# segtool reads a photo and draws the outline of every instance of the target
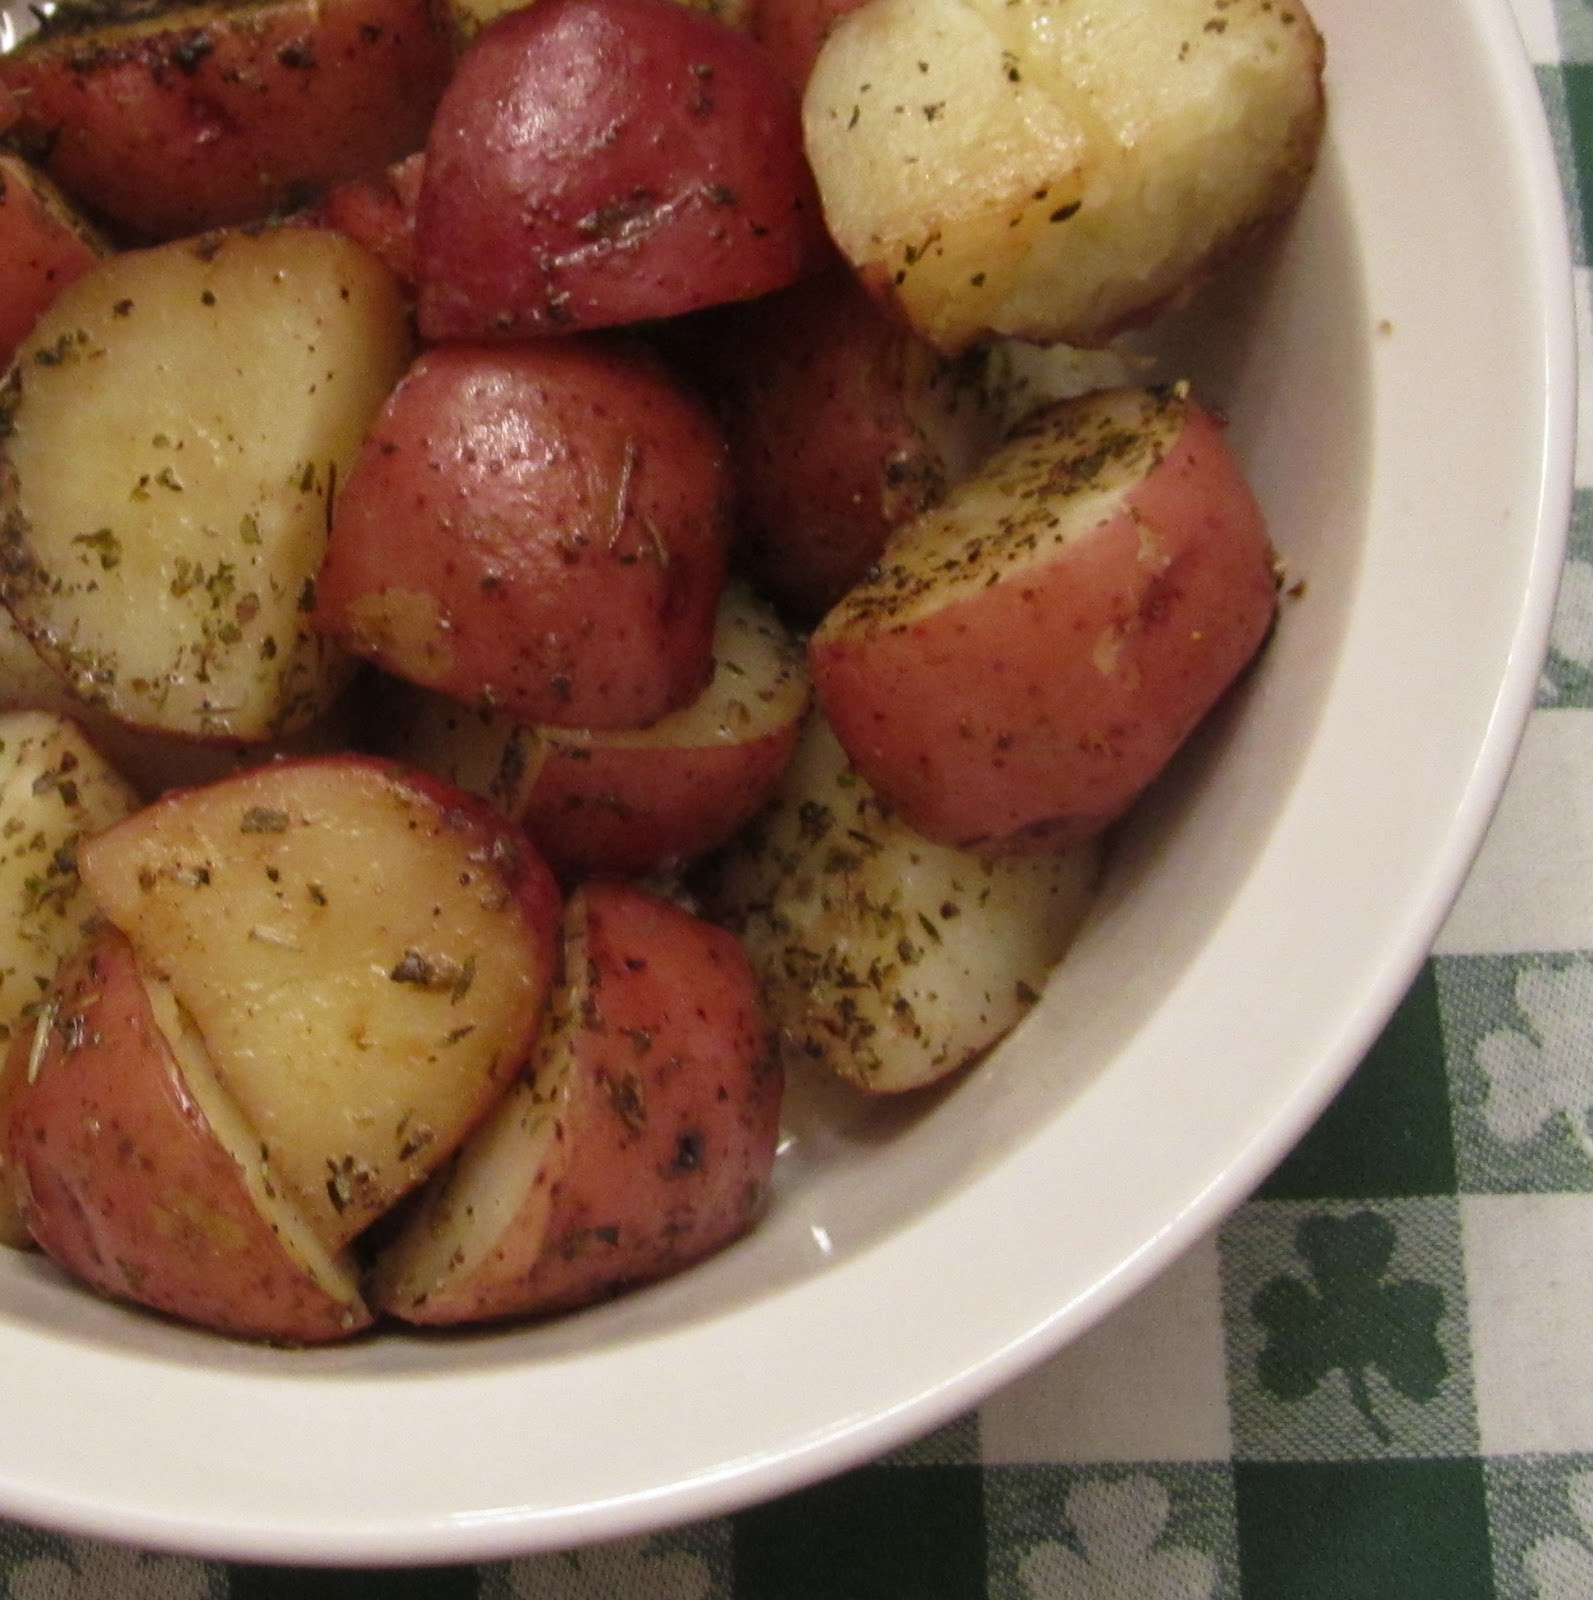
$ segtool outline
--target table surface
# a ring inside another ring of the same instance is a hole
[[[66,1538],[0,1520],[0,1600],[283,1600],[296,1596],[508,1600],[1123,1600],[1593,1600],[1593,1063],[1593,604],[1593,404],[1584,398],[1573,525],[1552,643],[1516,770],[1466,890],[1398,1014],[1340,1098],[1260,1192],[1139,1297],[1091,1334],[957,1423],[877,1464],[762,1508],[643,1540],[487,1566],[387,1572],[320,1572],[202,1562]],[[1588,0],[1515,0],[1559,148],[1574,237],[1580,341],[1587,352],[1588,219],[1593,219],[1593,7]]]

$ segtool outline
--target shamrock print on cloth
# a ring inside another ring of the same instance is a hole
[[[1535,1600],[1584,1600],[1593,1595],[1593,1471],[1582,1471],[1572,1476],[1566,1487],[1566,1498],[1583,1534],[1580,1539],[1558,1534],[1544,1537],[1529,1547],[1523,1555],[1523,1563],[1534,1586]]]
[[[1527,1143],[1555,1118],[1560,1118],[1582,1153],[1593,1161],[1593,1136],[1588,1119],[1593,1108],[1593,1038],[1588,1037],[1586,1018],[1593,1013],[1593,964],[1578,962],[1566,965],[1535,964],[1524,968],[1515,979],[1515,1003],[1532,1034],[1508,1027],[1491,1030],[1477,1044],[1474,1057],[1489,1085],[1482,1118],[1492,1136],[1511,1146]]]
[[[512,1561],[484,1576],[480,1600],[612,1600],[618,1596],[634,1596],[641,1600],[711,1600],[724,1591],[716,1584],[712,1563],[705,1552],[686,1547],[693,1530],[685,1530],[680,1534],[628,1539],[575,1550]]]
[[[1444,1309],[1443,1294],[1435,1285],[1410,1279],[1387,1280],[1396,1237],[1392,1224],[1374,1212],[1362,1211],[1346,1218],[1314,1213],[1298,1224],[1295,1248],[1308,1265],[1311,1285],[1284,1273],[1270,1279],[1255,1293],[1250,1307],[1268,1336],[1256,1363],[1262,1387],[1282,1401],[1310,1396],[1331,1371],[1343,1371],[1353,1403],[1378,1442],[1391,1443],[1391,1430],[1375,1408],[1368,1378],[1375,1368],[1396,1391],[1415,1401],[1435,1398],[1450,1368],[1436,1330]]]
[[[118,1545],[86,1540],[63,1540],[61,1554],[31,1556],[17,1563],[5,1576],[5,1600],[101,1600],[113,1594],[120,1600],[210,1600],[215,1592],[210,1569],[200,1561],[144,1553]]]
[[[1217,1562],[1211,1554],[1178,1544],[1159,1545],[1170,1518],[1170,1499],[1166,1488],[1154,1477],[1142,1473],[1114,1481],[1088,1480],[1076,1484],[1067,1495],[1063,1512],[1080,1546],[1078,1553],[1055,1540],[1034,1545],[1020,1562],[1019,1578],[1033,1600],[1124,1600],[1213,1600],[1218,1580]]]
[[[1242,1205],[1221,1228],[1218,1239],[1230,1418],[1235,1459],[1246,1461],[1339,1461],[1474,1454],[1478,1443],[1460,1207],[1455,1196],[1407,1196],[1370,1203],[1257,1199]]]

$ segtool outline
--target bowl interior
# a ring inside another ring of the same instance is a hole
[[[1100,905],[1033,1015],[980,1069],[910,1104],[869,1105],[823,1083],[796,1087],[772,1214],[754,1237],[677,1281],[548,1326],[436,1339],[396,1336],[314,1355],[237,1347],[86,1299],[35,1258],[0,1256],[0,1355],[12,1412],[0,1437],[0,1513],[153,1545],[278,1560],[472,1559],[601,1537],[722,1510],[848,1465],[942,1421],[1101,1316],[1241,1197],[1305,1126],[1370,1042],[1428,947],[1496,799],[1536,678],[1566,518],[1571,414],[1569,284],[1558,192],[1531,78],[1502,9],[1485,0],[1373,8],[1319,0],[1330,65],[1330,131],[1320,171],[1287,235],[1155,341],[1159,359],[1227,412],[1295,588],[1264,659],[1123,832]]]

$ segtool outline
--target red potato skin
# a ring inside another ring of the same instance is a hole
[[[102,253],[85,230],[48,205],[40,191],[38,177],[18,158],[0,151],[0,369],[7,365],[34,323],[59,292],[98,260]]]
[[[910,622],[854,632],[820,626],[809,642],[809,665],[820,702],[853,762],[908,825],[937,840],[992,854],[1062,849],[1099,834],[1147,787],[1256,652],[1272,626],[1276,605],[1275,560],[1263,517],[1215,419],[1190,400],[1184,426],[1158,464],[1131,492],[1126,508],[1042,571],[1024,564],[958,601]],[[1165,566],[1148,566],[1139,558],[1146,527],[1155,530],[1167,558]],[[1107,635],[1119,642],[1113,670],[1102,670],[1096,652]]]
[[[559,743],[553,735],[521,821],[554,868],[569,882],[595,875],[640,876],[664,867],[694,860],[722,844],[757,811],[771,793],[792,752],[801,723],[800,719],[754,742],[681,750]]]
[[[111,1298],[133,1302],[233,1336],[295,1344],[319,1344],[347,1337],[369,1323],[368,1311],[336,1301],[293,1262],[253,1203],[236,1167],[192,1098],[151,1010],[129,943],[107,925],[62,966],[52,993],[59,1005],[47,1046],[28,1081],[33,1032],[23,1032],[13,1045],[7,1071],[19,1080],[4,1133],[19,1208],[35,1241],[66,1271]]]
[[[711,304],[749,298],[792,281],[828,252],[816,190],[803,152],[797,96],[758,45],[728,26],[670,0],[541,0],[484,28],[465,53],[433,121],[418,212],[419,326],[429,340],[547,335],[669,317]]]
[[[697,695],[711,674],[713,629],[728,548],[730,485],[723,443],[711,416],[640,349],[559,340],[515,347],[442,346],[424,354],[389,399],[341,493],[317,593],[316,625],[397,675],[472,704],[492,705],[520,721],[596,729],[645,725]]]
[[[415,240],[415,211],[424,169],[424,153],[418,151],[377,174],[358,177],[334,186],[298,220],[344,233],[376,255],[405,287],[412,291],[418,279]]]
[[[777,1140],[783,1080],[751,967],[735,937],[639,889],[595,882],[578,891],[570,911],[585,922],[585,971],[567,974],[577,1073],[553,1159],[535,1181],[554,1190],[545,1228],[524,1229],[512,1220],[479,1270],[418,1306],[395,1309],[409,1321],[440,1324],[572,1309],[677,1272],[744,1234],[764,1209]],[[540,1196],[528,1196],[527,1215],[543,1216]]]
[[[305,201],[311,191],[379,168],[420,147],[452,65],[451,37],[440,8],[425,0],[277,0],[230,14],[207,9],[174,13],[160,26],[130,25],[99,44],[69,37],[29,43],[0,61],[0,83],[15,91],[21,109],[12,137],[24,151],[39,150],[44,168],[70,195],[138,240],[164,239],[258,218]]]
[[[719,405],[737,484],[737,554],[764,590],[797,620],[813,623],[864,575],[881,552],[890,530],[941,498],[947,482],[947,465],[908,413],[902,389],[911,334],[879,308],[848,271],[813,277],[782,292],[719,312],[704,338],[705,362]]]
[[[865,0],[753,0],[750,32],[776,61],[784,75],[800,92],[805,86],[818,54],[830,30],[839,18],[858,8]]]

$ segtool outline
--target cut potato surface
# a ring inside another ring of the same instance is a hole
[[[1292,207],[1312,166],[1323,120],[1322,41],[1305,9],[1289,0],[878,0],[838,21],[815,63],[803,103],[807,144],[832,236],[872,289],[895,302],[926,340],[953,351],[993,332],[1085,345],[1099,343],[1178,298],[1260,227]]]
[[[421,775],[359,757],[325,757],[260,768],[225,782],[169,796],[94,839],[81,854],[83,882],[108,919],[127,934],[149,972],[169,982],[213,1057],[218,1077],[258,1132],[264,1151],[330,1249],[343,1245],[441,1161],[516,1074],[532,1042],[552,975],[559,900],[547,868],[513,827],[461,792]]]
[[[850,765],[822,718],[813,717],[773,806],[713,864],[702,891],[710,914],[740,934],[756,970],[788,1064],[817,1063],[871,1092],[900,1092],[933,1082],[975,1060],[1023,1017],[1067,948],[1093,896],[1100,858],[1093,847],[993,862],[926,840],[897,820]]]
[[[25,1018],[36,1008],[61,959],[79,944],[94,908],[81,889],[77,868],[79,842],[137,809],[139,796],[71,721],[47,712],[0,713],[0,1040],[9,1041]]]
[[[330,1255],[275,1186],[261,1159],[257,1137],[218,1090],[201,1047],[165,986],[146,982],[124,937],[104,926],[64,964],[38,1028],[15,1041],[10,1059],[22,1081],[4,1128],[17,1198],[33,1238],[68,1270],[103,1292],[235,1335],[295,1343],[319,1343],[344,1337],[370,1322],[350,1261]]]
[[[308,618],[337,482],[347,475],[365,429],[408,358],[405,310],[391,275],[359,247],[329,231],[282,229],[258,234],[230,233],[113,257],[69,287],[33,329],[0,397],[0,594],[39,653],[79,696],[129,722],[209,738],[263,739],[281,736],[314,720],[345,679],[342,655],[310,628]]]
[[[17,1034],[28,1035],[61,960],[79,947],[94,909],[81,888],[76,861],[80,840],[136,809],[138,796],[70,721],[41,711],[0,714],[0,1109],[5,1106],[14,1087],[3,1053]],[[0,1242],[23,1244],[27,1235],[9,1194],[4,1143],[0,1138]]]

